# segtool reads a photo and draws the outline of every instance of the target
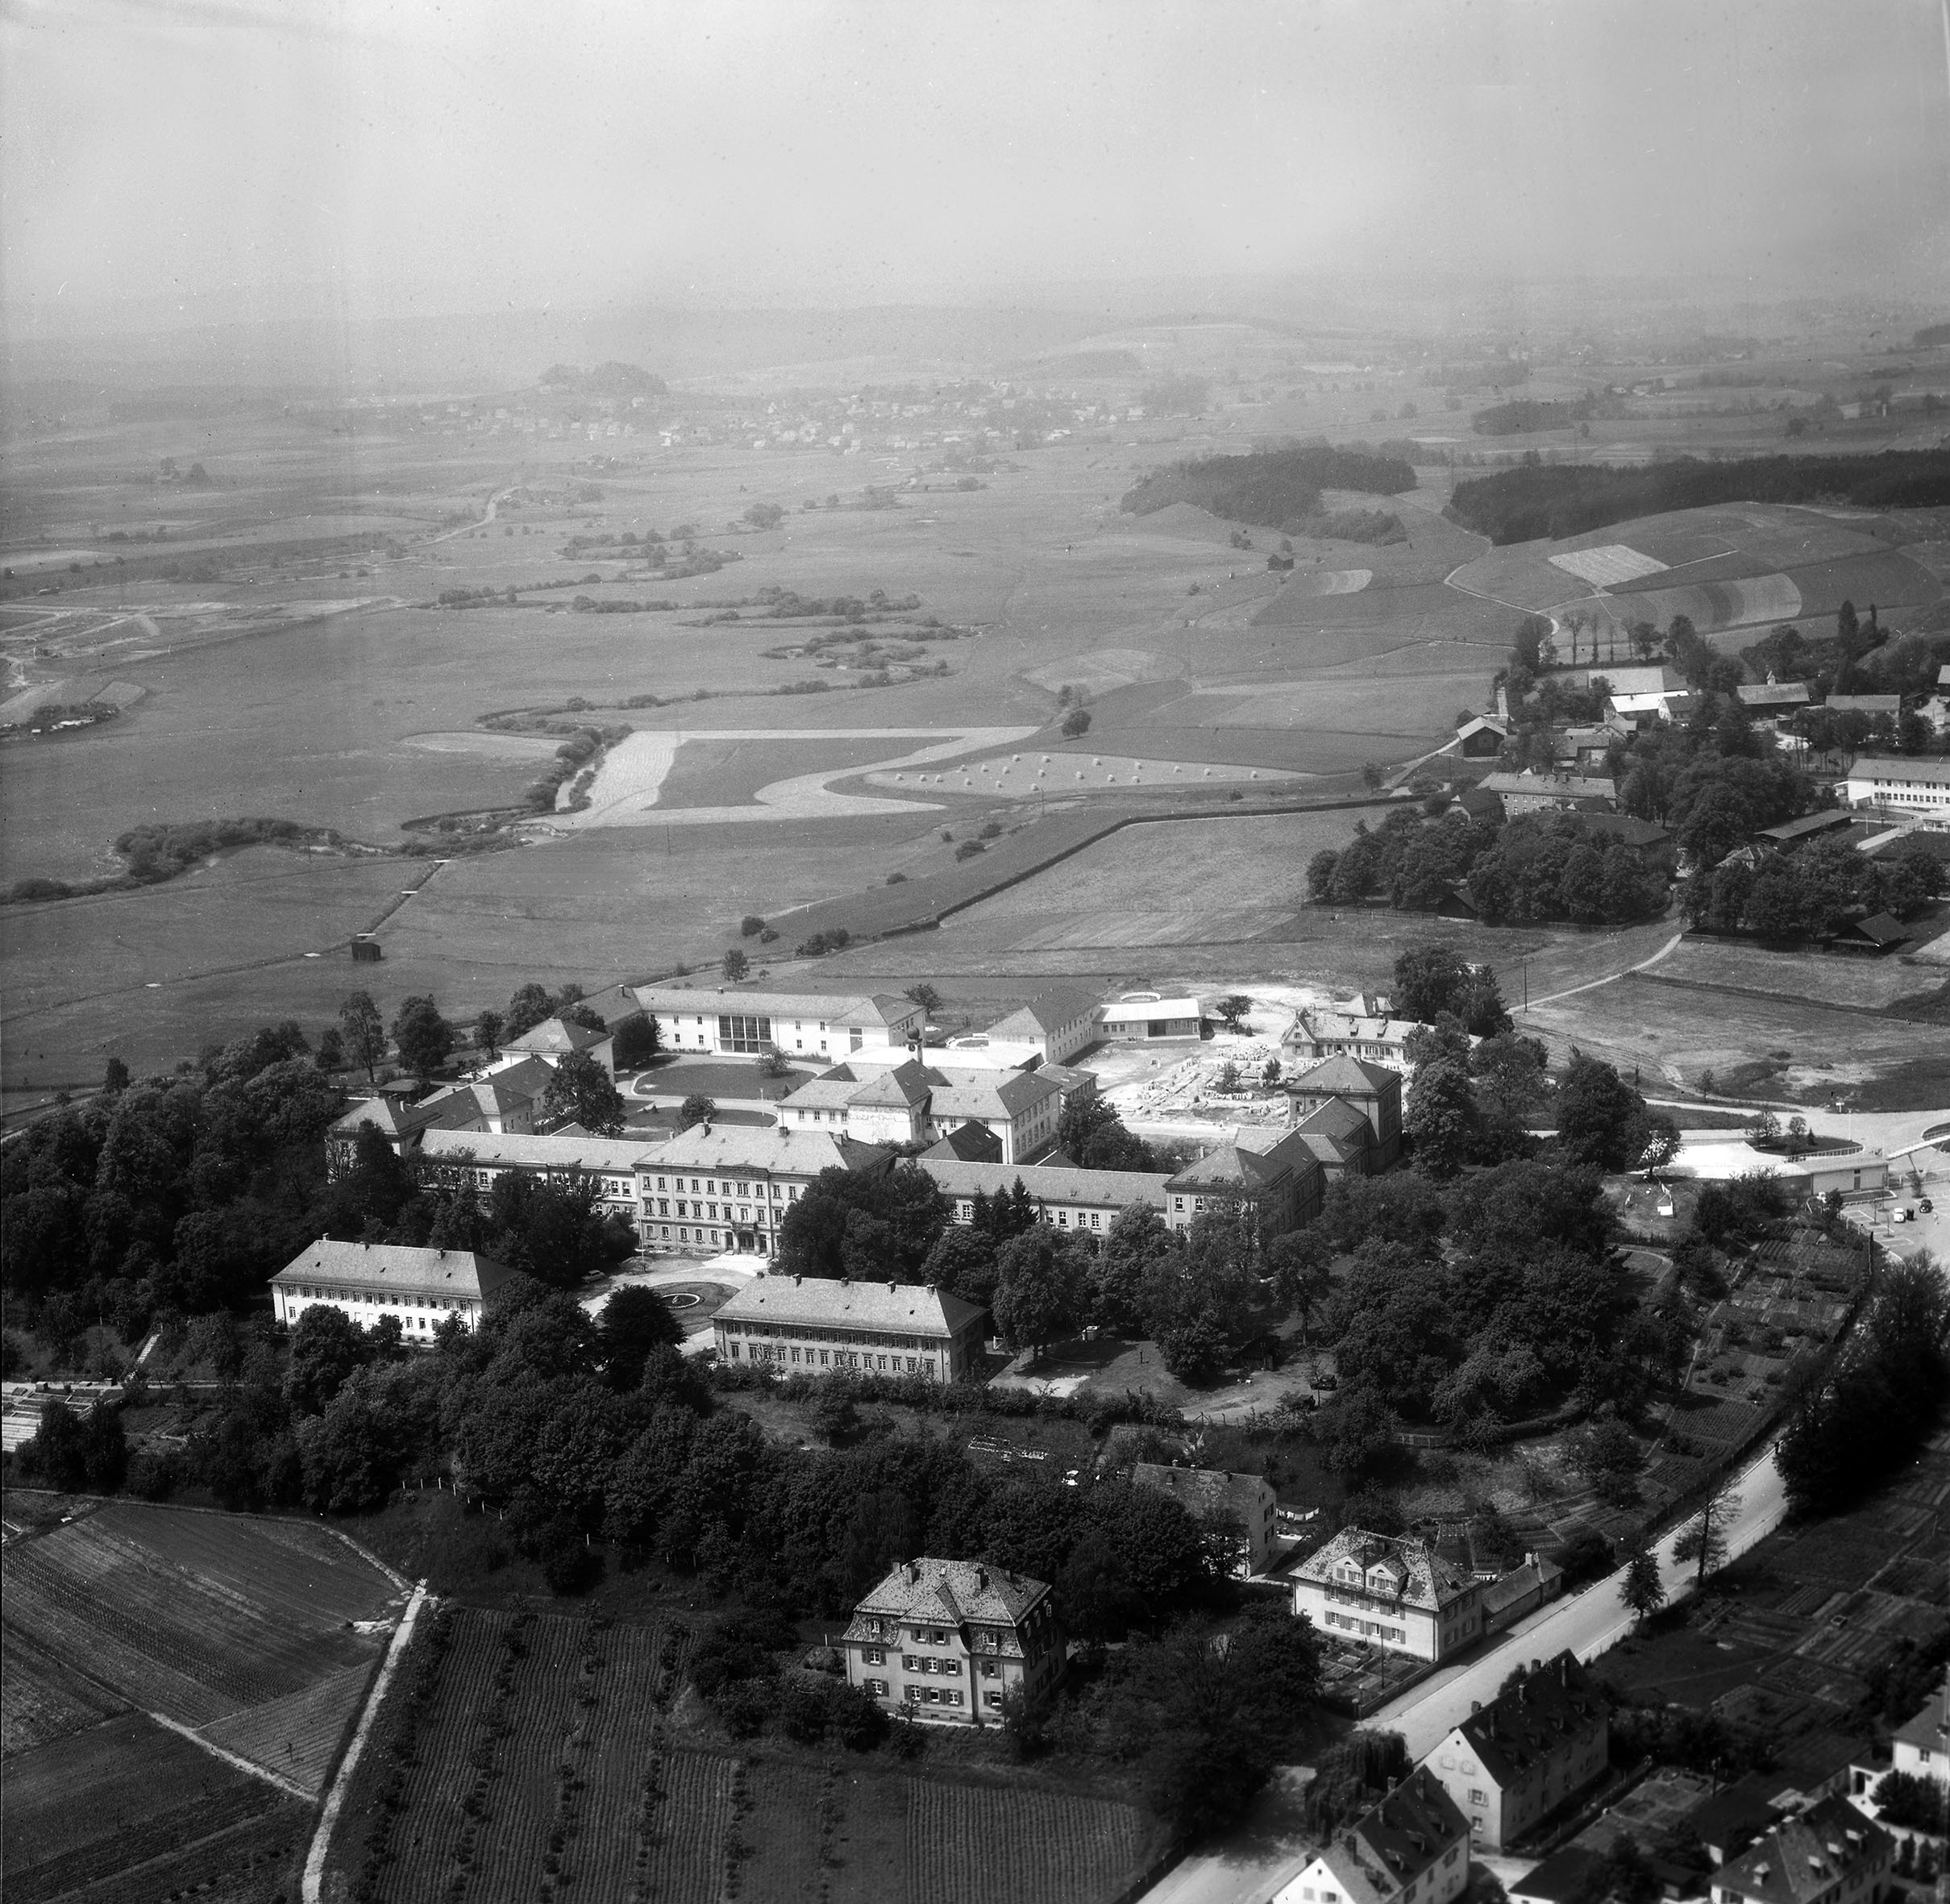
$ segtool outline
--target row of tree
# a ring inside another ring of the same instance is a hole
[[[1817,839],[1790,854],[1771,854],[1755,863],[1748,858],[1730,859],[1689,881],[1683,903],[1690,923],[1722,931],[1744,931],[1765,939],[1783,941],[1832,936],[1864,913],[1888,913],[1900,920],[1911,919],[1943,891],[1943,863],[1912,846],[1886,858],[1869,859],[1847,842]]]

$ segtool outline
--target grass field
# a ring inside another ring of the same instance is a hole
[[[5,1551],[6,1611],[0,1618],[10,1671],[17,1638],[31,1676],[44,1681],[44,1661],[92,1681],[94,1691],[185,1725],[304,1791],[317,1792],[401,1598],[388,1578],[321,1528],[118,1503]],[[45,1731],[68,1721],[52,1708],[39,1725]],[[352,1622],[376,1623],[380,1631],[355,1632]]]
[[[1118,1896],[1158,1848],[1158,1831],[1131,1807],[1102,1799],[938,1771],[910,1775],[875,1757],[823,1758],[768,1744],[741,1750],[699,1742],[695,1695],[680,1698],[686,1640],[674,1630],[455,1608],[450,1640],[414,1731],[411,1762],[390,1813],[375,1803],[389,1771],[380,1752],[363,1757],[328,1856],[327,1886],[383,1854],[377,1897],[406,1903],[463,1893],[478,1904],[517,1904],[546,1893],[709,1904],[728,1895],[773,1904],[805,1898],[979,1904],[1000,1896],[1037,1904],[1085,1904]]]

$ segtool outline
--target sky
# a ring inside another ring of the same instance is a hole
[[[1032,300],[1040,288],[1212,275],[1323,285],[1366,280],[1607,281],[1640,275],[1790,293],[1950,296],[1950,0],[0,0],[0,322],[40,337],[117,312],[188,322],[331,310],[348,318],[642,304],[701,309]]]

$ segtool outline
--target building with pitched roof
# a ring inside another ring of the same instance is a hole
[[[1946,1681],[1921,1710],[1892,1733],[1893,1769],[1943,1785],[1950,1784],[1950,1681]]]
[[[355,1100],[326,1129],[325,1141],[328,1175],[336,1176],[353,1167],[360,1129],[368,1125],[396,1153],[410,1160],[417,1151],[422,1133],[440,1121],[439,1110],[426,1108],[426,1102],[409,1103],[389,1095],[377,1095]]]
[[[1082,986],[1059,985],[1042,992],[988,1027],[985,1037],[990,1046],[1021,1046],[1025,1055],[1033,1054],[1048,1063],[1062,1063],[1099,1041],[1101,1004],[1096,993]]]
[[[910,1060],[896,1066],[870,1069],[848,1063],[835,1067],[804,1084],[782,1101],[780,1118],[793,1127],[832,1125],[862,1141],[896,1143],[934,1141],[971,1124],[990,1133],[1000,1145],[1002,1161],[1014,1163],[1054,1141],[1066,1095],[1062,1081],[1043,1070],[940,1066]]]
[[[1262,1243],[1312,1220],[1324,1204],[1326,1178],[1321,1165],[1300,1133],[1283,1128],[1236,1127],[1215,1148],[1166,1180],[1166,1222],[1175,1229],[1188,1228],[1202,1213],[1224,1214],[1246,1220]]]
[[[437,1328],[452,1316],[470,1328],[478,1327],[484,1306],[495,1291],[517,1274],[496,1260],[471,1252],[318,1240],[270,1278],[277,1322],[293,1326],[313,1306],[334,1306],[361,1328],[371,1328],[388,1315],[399,1320],[405,1341],[430,1344]]]
[[[1615,785],[1609,777],[1563,774],[1540,775],[1528,769],[1521,773],[1493,773],[1479,783],[1482,790],[1498,796],[1506,815],[1511,818],[1530,813],[1566,810],[1611,811],[1615,804]]]
[[[987,1127],[969,1123],[950,1132],[920,1154],[923,1159],[933,1158],[944,1161],[1001,1164],[1004,1149],[1000,1140]]]
[[[1893,1846],[1891,1836],[1842,1797],[1830,1795],[1773,1826],[1736,1857],[1714,1871],[1708,1883],[1712,1904],[1875,1904],[1890,1880]]]
[[[1046,1696],[1062,1677],[1066,1656],[1066,1637],[1046,1583],[974,1561],[923,1557],[899,1563],[859,1603],[842,1642],[848,1682],[863,1690],[885,1707],[924,1719],[970,1724],[999,1722],[1005,1698],[1016,1693],[1033,1704]]]
[[[1348,1528],[1293,1569],[1294,1612],[1308,1616],[1324,1636],[1438,1661],[1477,1640],[1482,1632],[1481,1583],[1441,1557],[1426,1542]]]
[[[1402,1075],[1391,1066],[1347,1055],[1336,1055],[1314,1064],[1286,1083],[1293,1125],[1303,1135],[1330,1180],[1348,1174],[1376,1174],[1390,1168],[1399,1159],[1402,1136]]]
[[[1857,756],[1843,782],[1843,796],[1850,807],[1871,807],[1900,816],[1940,822],[1950,820],[1950,759],[1918,757],[1883,757],[1865,755]]]
[[[1233,1558],[1229,1571],[1241,1579],[1266,1572],[1276,1535],[1277,1494],[1262,1475],[1177,1466],[1141,1461],[1133,1469],[1133,1482],[1170,1495],[1214,1539],[1230,1542]]]
[[[418,1152],[422,1182],[443,1187],[469,1190],[484,1206],[501,1176],[511,1171],[551,1181],[590,1180],[596,1187],[598,1212],[622,1217],[642,1237],[639,1170],[653,1146],[642,1137],[603,1138],[580,1130],[541,1135],[527,1132],[491,1133],[472,1129],[436,1128],[424,1133]]]
[[[1019,1183],[1036,1204],[1044,1220],[1058,1230],[1102,1237],[1121,1212],[1137,1203],[1166,1212],[1169,1174],[1087,1170],[1069,1165],[1017,1166],[945,1157],[929,1151],[916,1160],[953,1202],[953,1220],[963,1224],[973,1221],[975,1197],[1010,1194]]]
[[[1305,1867],[1275,1894],[1271,1904],[1449,1904],[1467,1885],[1470,1861],[1467,1827],[1441,1784],[1419,1768],[1367,1812],[1331,1839]]]
[[[1776,716],[1808,705],[1811,698],[1805,681],[1777,682],[1771,678],[1765,684],[1741,684],[1736,688],[1737,697],[1744,706]]]
[[[639,1165],[640,1233],[646,1251],[682,1251],[700,1248],[775,1256],[785,1213],[825,1169],[887,1170],[894,1166],[892,1152],[842,1135],[772,1126],[696,1124],[645,1153]]]
[[[1508,738],[1508,721],[1495,716],[1478,716],[1457,726],[1455,744],[1460,755],[1466,758],[1494,758]]]
[[[1296,1063],[1312,1064],[1340,1056],[1387,1066],[1405,1074],[1412,1068],[1406,1054],[1406,1041],[1420,1026],[1418,1021],[1383,1013],[1352,1012],[1341,1008],[1301,1008],[1281,1041],[1293,1051]]]
[[[792,1058],[831,1062],[859,1055],[896,1062],[921,1037],[926,1014],[906,998],[883,995],[823,995],[769,992],[733,987],[689,988],[647,987],[632,988],[637,1004],[655,1021],[663,1049],[674,1052],[759,1057],[773,1048]]]
[[[1567,1651],[1533,1669],[1492,1701],[1453,1727],[1424,1761],[1467,1817],[1473,1844],[1480,1850],[1501,1852],[1604,1775],[1608,1748],[1608,1707],[1573,1654]]]
[[[572,1053],[583,1052],[602,1066],[606,1073],[614,1077],[614,1035],[558,1016],[546,1019],[518,1037],[504,1041],[501,1049],[512,1062],[518,1063],[523,1057],[538,1057],[553,1065]]]
[[[712,1318],[719,1361],[727,1366],[756,1366],[784,1374],[828,1374],[838,1372],[904,1375],[950,1382],[980,1370],[987,1312],[931,1286],[760,1274],[721,1306]]]

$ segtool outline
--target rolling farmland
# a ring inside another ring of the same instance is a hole
[[[513,1904],[558,1894],[703,1904],[734,1895],[762,1904],[819,1896],[838,1904],[909,1898],[933,1904],[975,1904],[1000,1895],[1040,1904],[1082,1904],[1121,1892],[1157,1850],[1157,1830],[1133,1808],[1099,1799],[896,1771],[872,1756],[814,1761],[763,1747],[738,1750],[680,1740],[670,1718],[688,1642],[679,1632],[455,1607],[420,1636],[355,1775],[329,1856],[327,1881],[372,1904],[439,1898],[476,1904]]]

